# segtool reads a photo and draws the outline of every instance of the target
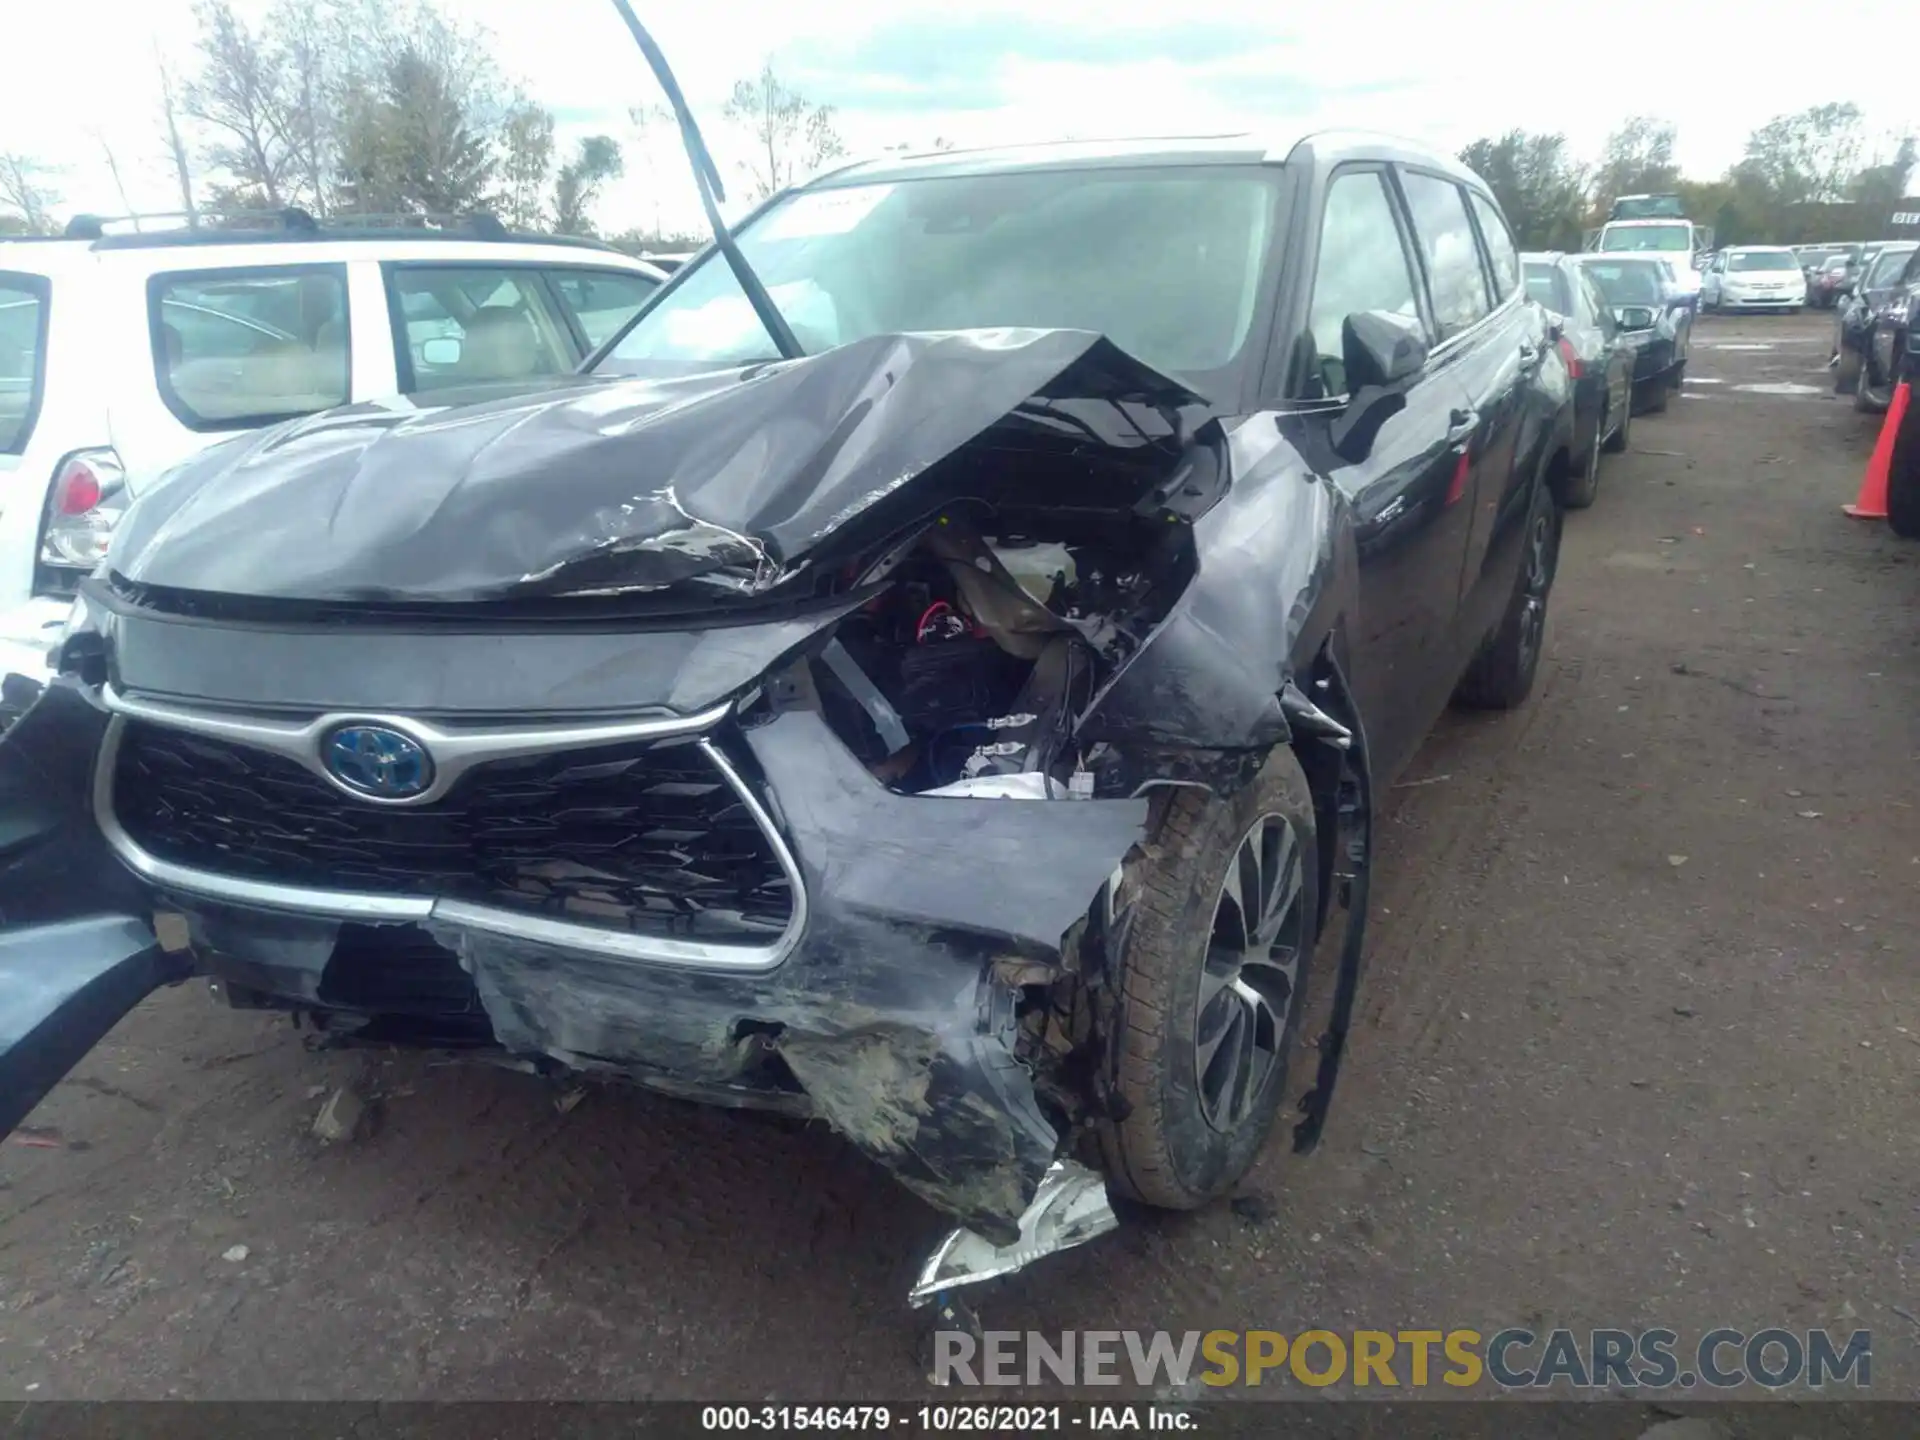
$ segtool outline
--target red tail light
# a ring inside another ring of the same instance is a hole
[[[1578,356],[1569,340],[1563,337],[1558,342],[1557,348],[1565,364],[1569,377],[1576,380],[1582,377],[1583,369]]]
[[[108,446],[73,452],[58,466],[47,494],[39,551],[39,564],[61,571],[93,569],[105,555],[114,529],[131,498],[125,484],[125,469],[116,452]]]
[[[103,488],[97,474],[85,460],[76,458],[66,463],[56,481],[52,501],[52,508],[56,514],[67,516],[83,515],[97,507],[103,495]]]

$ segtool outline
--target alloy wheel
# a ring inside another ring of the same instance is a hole
[[[1548,596],[1551,587],[1553,568],[1553,507],[1544,505],[1535,517],[1528,536],[1519,641],[1519,657],[1523,672],[1532,665],[1541,639]]]
[[[1286,816],[1270,813],[1256,821],[1236,848],[1218,896],[1195,1009],[1194,1049],[1196,1089],[1205,1119],[1216,1131],[1231,1131],[1249,1116],[1280,1058],[1295,998],[1304,941],[1301,931],[1305,862],[1295,829]]]

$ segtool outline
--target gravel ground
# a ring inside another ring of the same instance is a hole
[[[1391,797],[1362,1015],[1326,1142],[1309,1160],[1270,1150],[1236,1206],[1144,1220],[998,1288],[987,1303],[996,1329],[1610,1326],[1871,1328],[1876,1395],[1920,1396],[1920,1153],[1913,1117],[1920,1003],[1914,941],[1920,881],[1920,549],[1838,513],[1857,485],[1874,426],[1825,392],[1826,318],[1704,320],[1684,397],[1634,426],[1632,453],[1610,459],[1595,508],[1569,518],[1540,686],[1519,714],[1449,717]],[[188,987],[155,997],[127,1020],[32,1117],[35,1133],[0,1147],[0,1397],[57,1398],[899,1397],[919,1389],[904,1291],[941,1223],[829,1135],[623,1092],[595,1091],[566,1111],[543,1081],[404,1055],[310,1053],[282,1021],[223,1011]],[[308,1129],[329,1090],[352,1080],[376,1099],[370,1133],[324,1148]]]

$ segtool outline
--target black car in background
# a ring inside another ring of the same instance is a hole
[[[1832,360],[1835,394],[1852,394],[1856,408],[1864,413],[1880,413],[1888,406],[1895,383],[1908,372],[1907,343],[1915,285],[1920,278],[1920,242],[1900,241],[1884,244],[1853,294],[1840,309],[1836,320]]]
[[[1673,283],[1671,271],[1658,259],[1609,254],[1585,254],[1571,258],[1593,282],[1612,309],[1616,322],[1636,351],[1633,386],[1633,409],[1642,412],[1658,412],[1666,409],[1670,395],[1682,385],[1690,348],[1692,311]]]
[[[1447,705],[1517,706],[1539,667],[1571,448],[1570,381],[1491,190],[1452,158],[1411,144],[1317,135],[1280,151],[1244,138],[958,151],[851,166],[776,196],[680,270],[584,374],[347,407],[214,446],[131,505],[59,648],[57,677],[0,741],[0,1124],[7,1129],[148,989],[201,974],[228,1004],[284,1011],[339,1037],[505,1051],[549,1073],[598,1072],[690,1098],[816,1117],[961,1225],[1005,1245],[1062,1166],[1155,1206],[1193,1208],[1233,1188],[1283,1115],[1302,1148],[1318,1133],[1359,983],[1374,803]],[[1327,1023],[1301,1120],[1287,1070],[1321,930],[1339,913]]]
[[[1561,251],[1522,254],[1526,289],[1530,297],[1560,319],[1561,333],[1558,344],[1574,388],[1574,466],[1562,502],[1572,509],[1590,505],[1596,495],[1602,451],[1618,452],[1627,448],[1632,414],[1632,395],[1637,346],[1617,321],[1612,307],[1583,266]]]

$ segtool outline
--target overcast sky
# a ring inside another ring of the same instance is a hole
[[[1498,0],[1463,7],[1412,0],[1322,5],[1251,0],[1196,0],[1148,6],[1133,0],[1049,0],[1046,5],[857,0],[816,7],[775,0],[634,1],[674,66],[724,165],[729,143],[717,111],[732,83],[766,58],[808,98],[838,106],[841,131],[854,153],[944,137],[962,145],[1042,139],[1256,131],[1280,141],[1329,125],[1391,131],[1452,148],[1511,127],[1563,131],[1578,154],[1593,156],[1613,123],[1632,113],[1658,114],[1679,126],[1679,159],[1690,176],[1715,176],[1739,155],[1746,133],[1775,115],[1834,99],[1859,103],[1875,132],[1920,127],[1920,97],[1904,64],[1836,63],[1839,33],[1799,34],[1799,10],[1766,19],[1752,6],[1611,0],[1604,9]],[[194,37],[189,0],[8,0],[23,12],[6,22],[7,55],[0,75],[0,149],[21,149],[62,167],[60,212],[121,210],[100,151],[101,136],[113,146],[135,206],[164,209],[175,197],[160,158],[153,47],[187,67]],[[488,28],[504,69],[558,115],[562,142],[601,129],[627,142],[626,107],[660,97],[608,0],[441,0],[447,10]],[[668,223],[697,219],[682,161],[662,146],[654,156],[637,154],[598,212],[603,229],[652,223],[656,194]],[[1913,10],[1888,0],[1848,0],[1843,21],[1850,36],[1905,35]],[[241,10],[257,14],[265,0],[239,0]]]

